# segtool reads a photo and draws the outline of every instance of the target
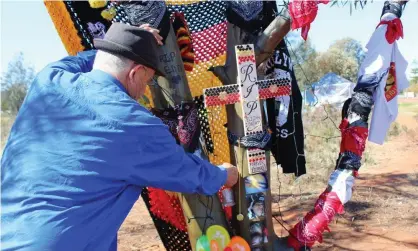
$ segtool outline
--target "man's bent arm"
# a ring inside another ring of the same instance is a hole
[[[133,170],[130,171],[132,182],[142,186],[148,186],[172,191],[188,193],[197,193],[209,195],[215,194],[225,183],[227,179],[227,171],[222,167],[215,166],[208,162],[199,158],[191,153],[186,153],[181,146],[177,145],[173,137],[167,128],[161,124],[150,127],[149,133],[140,144],[139,162],[133,166]]]

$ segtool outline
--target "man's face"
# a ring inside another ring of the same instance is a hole
[[[129,82],[128,87],[128,92],[131,97],[136,100],[137,100],[145,93],[146,87],[147,85],[151,83],[155,73],[156,72],[152,69],[142,65],[134,65],[134,67],[130,70],[128,78]]]

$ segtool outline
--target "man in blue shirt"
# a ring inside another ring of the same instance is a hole
[[[93,251],[116,250],[117,232],[133,205],[139,197],[142,187],[147,186],[187,193],[215,194],[223,185],[231,187],[237,182],[238,174],[237,169],[228,163],[219,168],[186,152],[177,144],[166,126],[156,117],[135,101],[144,92],[146,84],[157,73],[156,40],[160,43],[159,33],[148,26],[141,28],[116,23],[111,26],[103,40],[95,40],[95,46],[100,50],[83,52],[74,57],[68,57],[49,65],[39,73],[32,84],[11,130],[1,162],[1,219],[2,223],[1,238],[2,250],[77,251]]]

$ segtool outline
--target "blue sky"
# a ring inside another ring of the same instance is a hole
[[[1,45],[1,71],[6,71],[8,62],[21,50],[24,54],[26,60],[34,65],[37,70],[41,69],[47,64],[52,61],[57,60],[65,56],[66,52],[57,33],[42,1],[37,0],[27,1],[10,1],[0,0],[1,35],[0,39]],[[360,41],[364,47],[378,22],[383,4],[383,1],[378,1],[374,0],[373,3],[368,3],[363,10],[353,11],[351,16],[348,7],[339,7],[320,4],[318,15],[311,27],[309,37],[312,41],[315,48],[319,51],[324,51],[336,40],[346,37],[351,37]],[[418,59],[418,0],[410,0],[406,8],[402,17],[405,37],[398,42],[402,53],[411,64],[413,59]]]

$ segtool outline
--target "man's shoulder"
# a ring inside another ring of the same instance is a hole
[[[53,99],[54,105],[52,107],[48,105],[48,109],[60,109],[64,112],[68,112],[76,114],[85,113],[86,116],[110,122],[115,125],[131,127],[135,127],[148,124],[158,124],[162,122],[144,107],[134,100],[118,85],[110,81],[104,81],[93,78],[87,73],[68,74],[64,71],[49,69],[40,72],[33,83],[35,85],[30,92],[30,96],[36,97],[35,100],[44,99],[44,97],[51,97],[48,99]]]

